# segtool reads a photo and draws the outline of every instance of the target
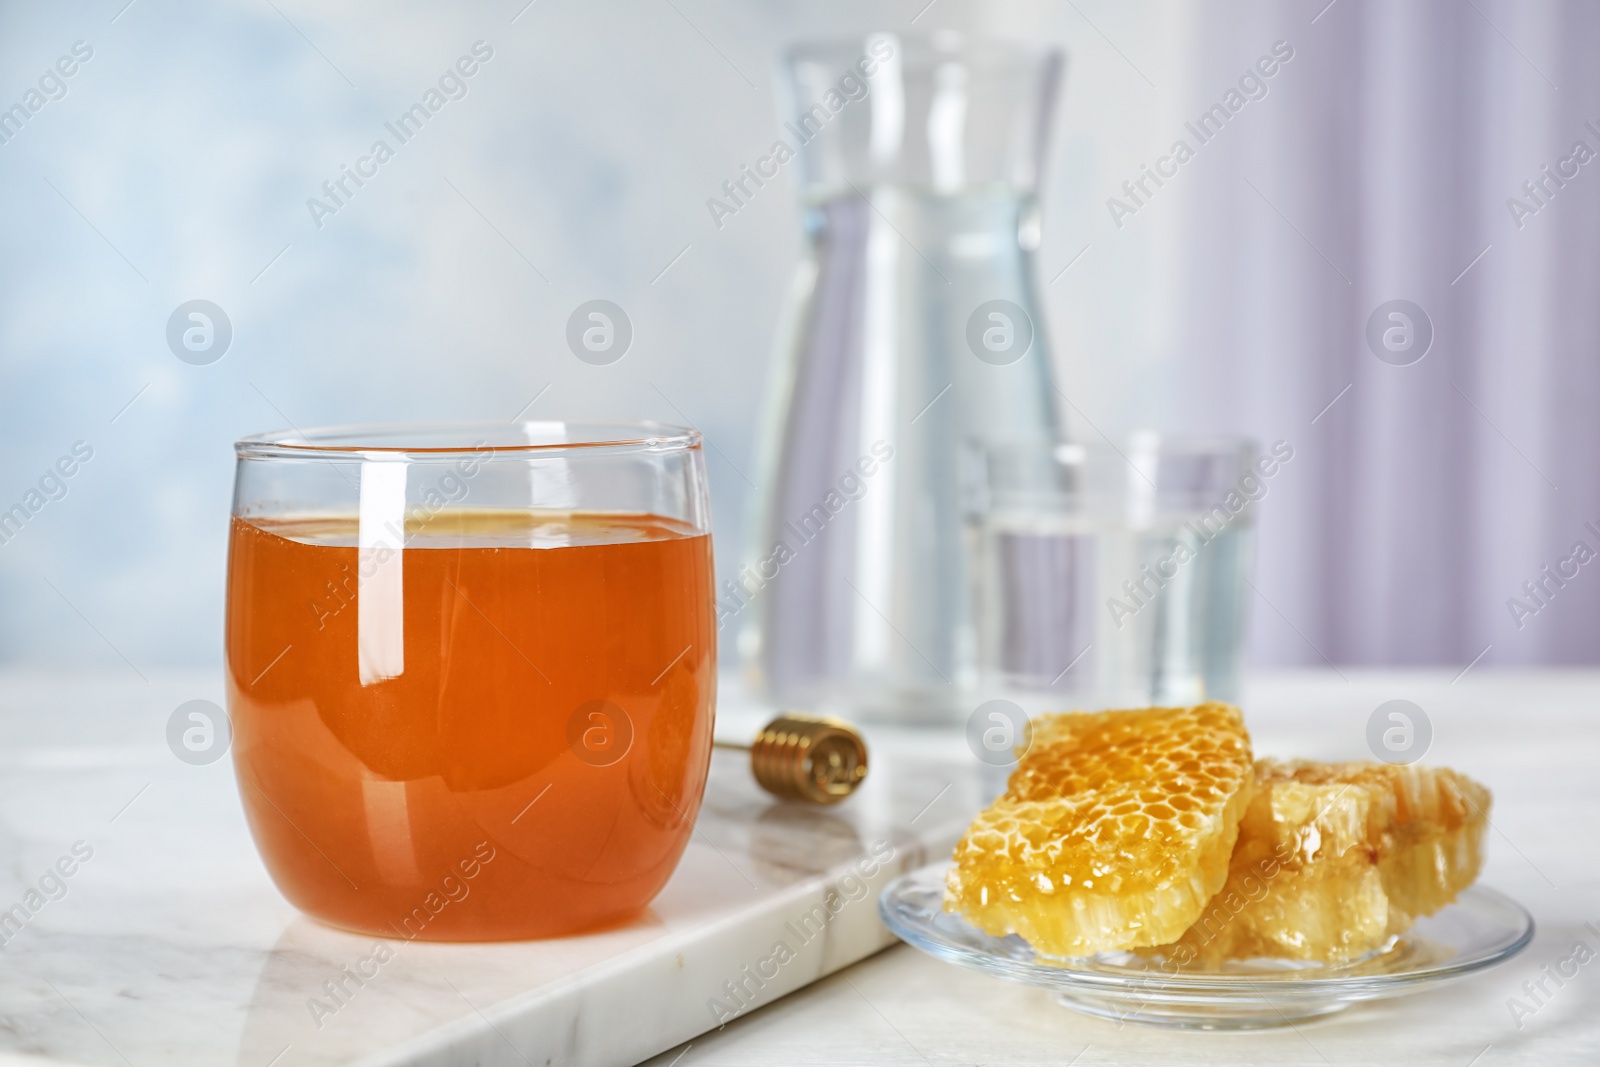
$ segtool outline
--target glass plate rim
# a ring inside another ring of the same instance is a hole
[[[930,875],[936,874],[940,893],[950,860],[940,860],[901,875],[887,885],[877,900],[880,917],[891,932],[911,946],[936,957],[1029,984],[1065,991],[1105,994],[1160,991],[1176,997],[1214,995],[1246,996],[1255,998],[1369,997],[1414,986],[1442,983],[1497,965],[1526,949],[1535,935],[1538,924],[1526,907],[1497,889],[1477,883],[1464,890],[1458,900],[1434,915],[1442,915],[1461,905],[1462,898],[1481,900],[1508,913],[1518,928],[1515,936],[1469,956],[1397,972],[1316,976],[1295,970],[1256,975],[1145,973],[1115,974],[1079,968],[1069,962],[1050,964],[989,952],[948,940],[938,932],[911,925],[893,910],[909,886],[925,887]],[[982,937],[988,937],[957,915],[938,913]]]

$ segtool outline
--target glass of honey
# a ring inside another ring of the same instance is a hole
[[[671,876],[691,833],[709,769],[716,679],[716,636],[709,506],[701,437],[695,430],[649,423],[517,422],[346,427],[262,435],[238,441],[226,613],[226,662],[235,767],[248,824],[271,877],[290,902],[320,921],[361,933],[410,939],[469,941],[550,937],[621,923],[644,908]]]

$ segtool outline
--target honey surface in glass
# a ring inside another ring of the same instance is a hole
[[[644,908],[671,875],[691,833],[709,763],[715,680],[715,627],[710,536],[652,515],[451,509],[407,526],[393,611],[384,610],[382,552],[359,555],[356,516],[232,521],[226,647],[235,763],[251,832],[281,892],[301,910],[345,928],[406,938],[484,940],[553,936],[619,921]],[[381,680],[357,649],[362,636],[389,647]]]

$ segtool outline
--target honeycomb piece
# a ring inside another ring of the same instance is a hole
[[[1184,933],[1225,880],[1229,859],[1251,791],[1251,749],[1239,710],[1226,704],[1208,703],[1192,707],[1046,715],[1033,720],[1031,747],[1022,755],[1003,795],[977,817],[955,850],[943,906],[991,935],[1020,934],[1042,955],[1068,957],[1170,942]]]
[[[1487,788],[1449,769],[1369,763],[1280,762],[1263,758],[1255,767],[1257,791],[1243,819],[1224,888],[1167,955],[1176,962],[1212,965],[1226,959],[1273,957],[1339,963],[1375,951],[1421,916],[1436,912],[1477,879],[1491,798]]]

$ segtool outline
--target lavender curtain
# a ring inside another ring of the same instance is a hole
[[[1245,429],[1264,440],[1286,439],[1297,452],[1263,512],[1252,632],[1258,664],[1585,664],[1600,661],[1600,555],[1600,465],[1600,63],[1600,4],[1469,1],[1406,3],[1315,0],[1241,8],[1214,6],[1192,22],[1188,97],[1197,113],[1223,94],[1257,56],[1286,39],[1296,54],[1272,79],[1269,95],[1245,107],[1158,196],[1177,201],[1183,237],[1173,243],[1178,297],[1165,424],[1190,430]],[[1381,361],[1367,342],[1367,320],[1380,305],[1401,298],[1421,307],[1432,325],[1431,349],[1409,366]]]

